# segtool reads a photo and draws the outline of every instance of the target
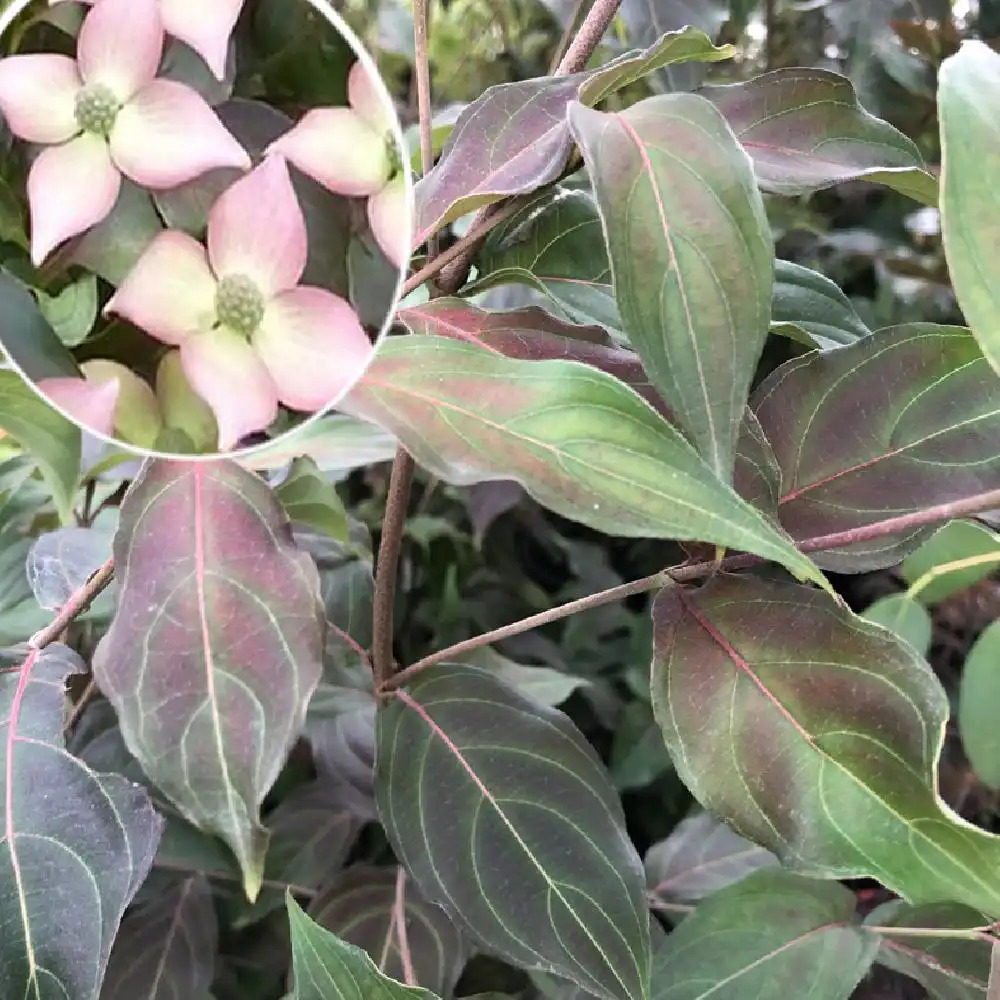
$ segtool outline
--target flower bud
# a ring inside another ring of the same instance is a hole
[[[123,442],[145,449],[153,449],[163,425],[159,404],[150,386],[137,375],[123,365],[109,360],[93,360],[82,363],[80,368],[87,382],[93,385],[102,385],[118,382],[118,394],[114,417],[114,434]]]
[[[218,427],[212,409],[192,388],[182,368],[180,350],[174,350],[167,353],[161,361],[156,374],[156,392],[167,429],[181,432],[190,441],[194,452],[214,451],[217,447]]]
[[[408,263],[411,253],[412,227],[404,174],[400,173],[379,192],[368,200],[367,209],[370,227],[378,245],[389,261],[397,267],[403,267]]]
[[[358,113],[375,132],[384,137],[391,133],[392,125],[392,114],[385,95],[378,86],[376,79],[368,70],[360,59],[353,64],[348,77],[348,98],[350,106]]]

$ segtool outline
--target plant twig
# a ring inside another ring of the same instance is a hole
[[[31,650],[41,650],[56,641],[77,616],[85,611],[96,598],[110,583],[113,577],[113,560],[110,559],[94,573],[83,586],[76,591],[63,606],[50,624],[32,636],[28,643]]]
[[[397,869],[393,913],[393,917],[396,929],[399,953],[403,971],[405,984],[412,987],[418,985],[408,939],[408,931],[406,925],[405,898],[406,872],[401,864]]]
[[[590,0],[575,0],[574,6],[568,16],[563,33],[554,52],[550,66],[549,75],[555,74],[572,41],[577,22],[582,12]]]

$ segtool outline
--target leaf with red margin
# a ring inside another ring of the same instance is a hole
[[[855,344],[829,352],[809,354],[780,366],[758,389],[751,403],[781,469],[780,523],[797,540],[833,533],[1000,488],[1000,383],[970,333],[965,328],[912,324],[884,329]],[[848,573],[879,569],[896,564],[934,530],[932,526],[814,555],[816,562],[826,569]]]
[[[719,576],[695,592],[677,587],[662,590],[653,603],[654,646],[651,687],[654,711],[678,773],[698,801],[741,835],[775,852],[787,868],[820,878],[872,877],[913,903],[952,900],[1000,916],[1000,837],[979,830],[952,813],[938,796],[937,770],[948,712],[948,698],[926,661],[908,644],[881,627],[862,620],[816,589],[751,577]]]
[[[573,145],[564,112],[571,101],[592,104],[663,66],[690,61],[713,62],[730,58],[734,50],[729,46],[715,47],[706,34],[692,27],[667,34],[647,49],[627,53],[597,69],[565,77],[546,77],[491,87],[460,114],[436,167],[415,186],[416,214],[415,247],[421,245],[435,230],[467,213],[513,195],[525,194],[557,179],[566,164]]]
[[[98,774],[65,751],[63,740],[66,677],[86,670],[81,658],[66,646],[54,645],[32,652],[19,670],[0,672],[0,743],[4,751],[0,794],[3,828],[0,838],[0,996],[74,1000],[96,1000],[123,913],[150,870],[163,826],[143,788],[116,775]]]
[[[671,94],[649,98],[616,115],[594,111],[574,102],[568,112],[571,129],[581,148],[599,205],[611,263],[615,295],[626,334],[679,424],[722,482],[732,482],[737,439],[751,384],[769,328],[774,269],[774,249],[770,228],[749,160],[714,105],[694,94]]]
[[[457,486],[496,479],[518,481],[537,501],[564,516],[617,536],[702,541],[750,552],[781,563],[798,576],[826,585],[823,577],[766,516],[721,483],[682,435],[623,383],[602,371],[573,361],[527,361],[503,357],[482,346],[445,337],[412,335],[384,341],[364,376],[340,407],[391,430],[417,461],[440,478]]]
[[[716,105],[751,158],[762,189],[787,196],[804,194],[847,181],[860,179],[890,187],[924,204],[937,206],[938,190],[937,180],[929,173],[915,144],[892,126],[864,111],[848,78],[817,68],[797,68],[778,69],[741,83],[703,87],[698,93]]]
[[[118,714],[125,743],[149,777],[190,823],[225,840],[243,871],[245,892],[252,902],[260,889],[269,834],[259,823],[260,804],[280,772],[291,747],[303,729],[307,703],[321,676],[325,619],[315,563],[295,547],[286,516],[268,486],[233,462],[194,463],[155,461],[145,467],[124,501],[113,553],[119,585],[119,612],[95,653],[93,668],[98,684]]]

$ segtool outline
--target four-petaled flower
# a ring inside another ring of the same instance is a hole
[[[246,0],[159,0],[159,12],[165,31],[187,45],[201,56],[219,81],[225,79],[229,40]],[[84,4],[92,5],[99,0],[80,0]],[[51,7],[65,0],[50,0]]]
[[[299,285],[308,260],[306,227],[283,156],[274,154],[218,197],[209,214],[207,249],[184,232],[164,231],[151,244],[105,310],[124,317],[164,343],[179,346],[183,370],[195,392],[213,409],[219,428],[219,449],[229,450],[250,433],[264,429],[276,419],[278,402],[295,411],[316,412],[336,403],[363,372],[374,349],[349,303],[325,289]]]
[[[173,188],[217,167],[250,168],[251,159],[198,93],[181,83],[157,78],[165,37],[157,0],[100,0],[86,16],[77,41],[77,59],[55,54],[17,55],[0,60],[0,108],[11,131],[20,138],[47,146],[34,160],[28,181],[33,261],[38,265],[62,242],[103,221],[117,202],[122,175],[149,189]]]

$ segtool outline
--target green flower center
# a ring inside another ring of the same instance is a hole
[[[110,134],[122,106],[110,88],[102,84],[93,84],[78,91],[75,100],[75,116],[78,124],[83,131],[107,138]]]
[[[247,339],[256,332],[263,319],[265,308],[265,300],[258,288],[250,279],[242,275],[233,275],[225,278],[219,283],[216,299],[216,311],[219,322]]]

